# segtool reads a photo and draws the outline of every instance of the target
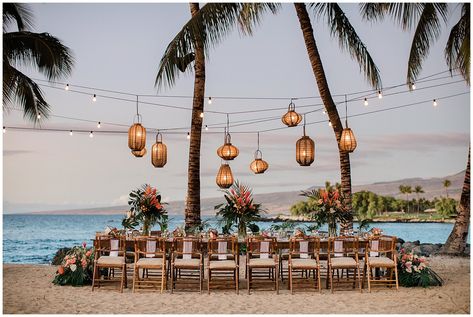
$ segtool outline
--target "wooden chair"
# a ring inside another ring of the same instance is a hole
[[[233,281],[236,293],[239,294],[239,274],[238,253],[238,243],[236,238],[232,236],[233,237],[219,237],[208,240],[208,249],[207,266],[206,264],[208,279],[207,278],[208,293],[210,294],[211,283],[222,285],[228,285],[228,278]]]
[[[397,238],[393,236],[377,236],[373,237],[370,237],[365,253],[367,277],[368,281],[368,289],[371,293],[371,285],[373,284],[377,285],[386,284],[391,287],[396,285],[396,291],[399,288],[398,283],[397,258],[396,245]],[[375,269],[375,273],[373,274],[373,269]]]
[[[309,237],[305,238],[291,238],[290,243],[288,266],[289,278],[289,289],[293,295],[295,280],[298,280],[300,285],[306,284],[308,282],[311,287],[315,287],[316,290],[321,291],[320,264],[319,259],[320,239],[315,237]],[[311,271],[313,276],[313,282],[310,281]],[[299,277],[297,277],[297,273],[301,273]]]
[[[134,261],[133,284],[133,292],[135,292],[135,288],[148,285],[154,288],[160,284],[160,291],[162,293],[166,285],[166,253],[165,242],[162,238],[154,236],[149,236],[147,237],[138,237],[134,239],[135,256]],[[140,278],[140,268],[142,271],[142,278]]]
[[[104,235],[96,235],[95,246],[96,247],[95,252],[93,277],[92,286],[92,292],[96,286],[100,288],[100,284],[104,282],[118,282],[114,275],[103,276],[101,277],[101,270],[104,269],[113,270],[117,269],[121,270],[121,275],[118,281],[120,282],[120,292],[123,292],[123,288],[127,283],[126,265],[125,256],[125,250],[126,240],[125,236],[115,237]]]
[[[353,284],[354,289],[358,281],[360,292],[362,292],[362,288],[360,275],[359,258],[358,259],[359,249],[358,238],[353,236],[341,236],[339,237],[333,237],[329,239],[328,248],[328,277],[332,294],[334,289],[333,282],[335,271],[337,271],[337,284],[344,283],[348,283]],[[344,280],[343,272],[346,271],[346,277]],[[342,276],[340,276],[340,270],[342,270]]]
[[[182,283],[187,281],[187,285],[198,280],[200,293],[202,293],[203,277],[203,257],[201,249],[201,239],[193,237],[175,237],[173,240],[173,250],[171,258],[171,294],[175,288],[177,279],[182,279]]]
[[[250,290],[255,280],[262,280],[268,278],[274,282],[274,289],[278,295],[279,293],[279,280],[278,276],[279,270],[279,265],[277,251],[277,245],[276,238],[272,237],[251,237],[246,240],[247,249],[246,260],[247,284],[248,294],[250,294]]]

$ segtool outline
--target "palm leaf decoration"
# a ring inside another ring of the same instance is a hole
[[[460,19],[452,28],[449,36],[445,50],[445,55],[447,63],[451,70],[458,68],[466,81],[470,85],[470,3],[464,3],[462,6],[462,11]]]
[[[19,67],[32,68],[37,70],[49,80],[54,80],[68,75],[72,72],[73,60],[71,51],[58,39],[47,33],[35,33],[28,31],[32,24],[32,15],[28,5],[22,4],[5,3],[3,7],[3,102],[3,109],[7,111],[16,103],[22,108],[26,119],[37,122],[37,115],[47,118],[50,111],[50,106],[46,101],[40,88],[34,81],[18,70]],[[18,31],[6,32],[15,21]]]

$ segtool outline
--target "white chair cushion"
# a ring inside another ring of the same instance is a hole
[[[274,267],[276,264],[275,260],[271,258],[251,258],[253,259],[249,259],[249,261],[248,265],[251,267]]]
[[[223,260],[219,261],[210,261],[209,269],[234,269],[236,268],[236,264],[235,261],[231,260]]]
[[[349,257],[333,257],[335,258],[331,258],[331,264],[332,268],[339,268],[352,267],[356,267],[356,262],[353,258]]]
[[[294,269],[299,268],[314,268],[314,269],[318,267],[315,259],[292,259],[291,264]]]
[[[394,267],[395,265],[394,261],[392,259],[385,257],[369,257],[368,260],[368,262],[370,266],[383,267]]]
[[[199,268],[200,264],[200,259],[195,259],[197,258],[191,259],[182,259],[176,258],[174,264],[175,267],[186,267]]]
[[[102,256],[97,260],[97,264],[102,265],[120,265],[125,264],[125,259],[124,257],[110,256]]]
[[[161,258],[140,258],[136,263],[137,266],[140,267],[144,267],[148,266],[159,267],[163,266],[163,259]]]

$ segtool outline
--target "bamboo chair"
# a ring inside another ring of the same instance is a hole
[[[207,266],[206,264],[208,278],[207,280],[208,292],[210,295],[211,282],[215,285],[221,285],[226,286],[229,281],[233,281],[236,293],[239,294],[239,264],[237,263],[238,259],[238,243],[236,238],[232,236],[233,237],[219,237],[208,240],[208,249]]]
[[[134,262],[133,285],[133,293],[137,287],[144,286],[148,288],[156,288],[159,283],[161,288],[160,290],[162,294],[166,284],[166,254],[165,241],[159,237],[147,236],[149,237],[137,237],[134,241],[135,255]],[[143,273],[141,279],[139,274],[140,268]]]
[[[341,236],[339,237],[333,237],[329,239],[328,246],[328,278],[332,294],[334,290],[333,283],[335,272],[337,270],[337,285],[342,283],[347,284],[352,284],[354,289],[357,281],[359,286],[360,292],[362,292],[362,288],[360,275],[359,258],[359,249],[358,238],[353,236]],[[343,277],[343,271],[346,271],[346,278]],[[340,278],[339,270],[342,270],[342,275]]]
[[[309,286],[313,287],[320,292],[321,290],[320,264],[319,259],[320,243],[320,239],[316,237],[309,237],[305,238],[292,238],[290,241],[289,257],[288,261],[289,283],[289,289],[293,295],[295,280],[298,280],[300,285],[307,284],[309,281]],[[312,272],[313,278],[313,282],[310,281],[310,272]],[[297,277],[297,273],[300,273],[300,277]]]
[[[99,287],[102,282],[120,282],[120,292],[123,292],[123,287],[126,287],[127,283],[126,265],[125,256],[125,250],[126,240],[125,236],[118,237],[118,238],[106,235],[96,235],[95,245],[96,247],[95,251],[93,276],[92,285],[92,292],[96,286]],[[118,280],[112,275],[104,276],[101,278],[101,269],[115,270],[116,269],[121,269],[121,274]]]
[[[397,238],[393,236],[380,236],[376,237],[370,237],[365,252],[366,266],[368,285],[368,290],[370,293],[372,284],[377,285],[386,284],[390,287],[395,286],[397,291],[399,288],[398,281],[397,258],[396,244]],[[375,274],[371,271],[375,268]]]
[[[277,245],[276,238],[272,237],[252,237],[246,239],[247,251],[246,258],[247,288],[249,295],[255,279],[261,281],[267,279],[274,281],[274,289],[278,295],[279,293],[279,280],[278,276],[279,270],[279,265],[277,251]]]
[[[171,293],[173,293],[177,280],[180,279],[183,284],[195,284],[197,279],[198,281],[200,294],[202,293],[203,283],[203,257],[201,249],[201,239],[193,237],[175,237],[173,240],[173,250],[171,258]]]

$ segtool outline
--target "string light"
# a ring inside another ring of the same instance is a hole
[[[94,102],[96,102],[97,98],[96,99],[96,94],[94,94],[92,100]]]
[[[190,140],[190,132],[187,132],[187,140]]]
[[[383,97],[381,90],[378,90],[378,98],[380,99],[384,98]]]
[[[208,131],[209,129],[207,125],[205,125],[205,131]]]
[[[410,86],[412,90],[415,90],[416,88],[415,83],[412,82]]]
[[[364,106],[368,106],[368,102],[367,98],[364,98]]]
[[[323,111],[323,114],[327,114],[325,108]]]
[[[92,130],[89,135],[90,138],[93,138],[94,137],[93,132]]]
[[[331,128],[332,126],[332,124],[330,120],[328,124]]]
[[[67,92],[69,89],[69,84],[66,84],[65,89]]]
[[[438,103],[437,103],[436,99],[433,99],[433,106],[436,107],[437,107]]]
[[[101,122],[98,122],[97,127],[98,128],[100,129],[101,127]]]
[[[71,129],[69,132],[70,137],[71,136],[73,135],[73,131]]]
[[[204,113],[203,110],[200,114],[200,118],[204,118]]]
[[[39,113],[38,112],[37,117],[38,120],[41,119],[41,114]]]
[[[6,132],[6,127],[4,125],[3,130],[4,135]]]
[[[208,103],[209,105],[212,104],[212,97],[209,97],[208,99]]]

